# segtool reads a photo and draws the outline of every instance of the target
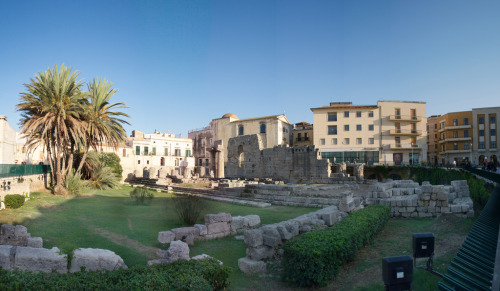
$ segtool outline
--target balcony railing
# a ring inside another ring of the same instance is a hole
[[[390,121],[406,121],[415,122],[419,122],[423,119],[422,118],[421,116],[401,115],[390,115],[389,118]]]
[[[391,144],[390,147],[391,149],[410,150],[421,150],[421,146],[417,144],[410,144],[398,143],[394,143],[396,144]]]
[[[297,138],[296,141],[309,141],[310,140],[309,137],[305,137],[301,138]]]
[[[402,129],[401,129],[394,129],[390,130],[390,135],[415,135],[413,136],[421,135],[421,130]]]

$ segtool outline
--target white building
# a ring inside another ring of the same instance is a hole
[[[0,115],[0,164],[15,164],[16,142],[16,132],[12,127],[7,121],[7,117],[3,115]]]

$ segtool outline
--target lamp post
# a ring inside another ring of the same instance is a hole
[[[415,143],[411,142],[410,146],[411,146],[412,157],[411,162],[412,167],[414,164],[414,159],[413,148],[413,144]]]
[[[471,142],[470,147],[470,158],[469,163],[471,167],[472,165],[472,153],[473,147]]]

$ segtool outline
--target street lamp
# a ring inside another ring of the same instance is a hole
[[[411,145],[412,159],[412,163],[410,164],[414,165],[414,160],[413,147],[414,143],[412,141],[411,144],[409,145]]]

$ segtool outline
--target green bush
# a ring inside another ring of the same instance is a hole
[[[7,271],[0,268],[0,290],[208,290],[224,290],[229,284],[228,278],[231,268],[219,265],[219,261],[212,259],[201,260],[179,261],[169,264],[158,264],[150,267],[144,266],[138,266],[126,270],[122,269],[115,271],[102,270],[98,271],[85,271],[66,274],[54,273],[36,273],[25,271]]]
[[[113,173],[115,173],[120,179],[122,176],[123,170],[121,165],[119,156],[115,153],[107,153],[101,152],[99,156],[99,160],[105,167],[109,167],[113,169]]]
[[[141,188],[136,188],[132,191],[130,193],[130,197],[135,201],[137,205],[142,205],[146,202],[148,204],[151,202],[154,197],[154,195],[151,191],[144,187],[139,187]]]
[[[26,198],[22,195],[18,194],[10,194],[5,196],[4,201],[6,207],[14,209],[19,208],[24,205],[25,199]]]
[[[285,281],[291,282],[300,286],[324,286],[337,275],[341,266],[354,259],[357,250],[367,244],[372,242],[375,234],[381,230],[390,217],[390,207],[383,205],[370,205],[364,209],[354,212],[338,223],[329,228],[304,234],[289,241],[283,246],[284,252],[282,263],[283,270],[282,277]]]
[[[68,194],[77,196],[81,195],[81,191],[82,189],[87,187],[88,183],[84,180],[82,180],[82,174],[75,171],[75,169],[72,169],[71,172],[66,179],[65,184]]]
[[[205,200],[199,197],[192,195],[186,196],[178,196],[171,198],[175,206],[175,210],[180,220],[186,225],[191,225],[195,224],[200,216],[201,212],[207,208],[207,204]]]

